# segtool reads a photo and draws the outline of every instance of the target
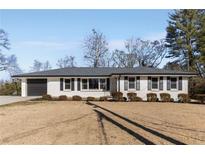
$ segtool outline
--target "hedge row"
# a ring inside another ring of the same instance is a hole
[[[66,95],[62,95],[58,97],[51,97],[53,96],[46,94],[48,95],[43,95],[41,99],[43,100],[58,101],[81,101],[84,99],[80,96],[76,95],[72,97],[67,97]],[[90,97],[92,96],[86,98],[87,101],[106,101],[108,100],[106,96],[101,97],[98,99],[94,97]]]
[[[113,100],[114,101],[127,101],[127,99],[128,97],[128,101],[133,102],[143,101],[142,98],[138,97],[136,93],[127,93],[127,97],[123,97],[123,93],[121,92],[113,92],[115,93],[111,93]],[[82,99],[83,98],[77,95],[76,95],[72,97],[67,97],[66,95],[62,95],[57,98],[54,98],[50,95],[43,95],[42,98],[44,100],[48,100],[65,101],[72,101],[70,100],[77,101],[81,101]],[[171,98],[170,94],[166,93],[160,93],[160,96],[161,102],[174,102],[174,100],[175,99]],[[190,100],[188,94],[180,93],[182,94],[178,94],[178,101],[182,103],[186,103],[191,101]],[[148,93],[147,96],[147,102],[158,102],[159,100],[156,93]],[[107,101],[108,99],[108,97],[104,96],[99,98],[99,99],[90,96],[85,99],[88,101]]]

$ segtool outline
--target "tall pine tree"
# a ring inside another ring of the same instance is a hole
[[[190,71],[195,71],[195,70],[199,71],[197,65],[196,65],[198,61],[204,52],[205,46],[204,47],[205,42],[204,31],[205,33],[204,25],[205,27],[204,18],[204,11],[202,10],[189,10],[183,9],[185,10],[176,10],[172,13],[170,14],[168,23],[166,40],[167,44],[165,45],[169,48],[169,52],[168,57],[171,57],[176,59],[180,64],[183,69]],[[203,59],[202,57],[201,62]]]
[[[205,10],[200,10],[200,19],[199,26],[200,32],[198,33],[197,40],[197,46],[200,52],[197,64],[198,69],[200,70],[200,74],[204,77],[205,77]]]

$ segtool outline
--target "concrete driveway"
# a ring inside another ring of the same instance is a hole
[[[9,104],[22,101],[27,101],[32,99],[39,98],[39,96],[32,96],[28,97],[14,96],[0,96],[0,105]]]

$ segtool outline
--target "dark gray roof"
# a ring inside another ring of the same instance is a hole
[[[70,66],[70,68],[52,69],[54,70],[43,71],[30,73],[15,75],[11,77],[66,77],[64,76],[73,77],[79,77],[100,76],[122,75],[132,75],[130,74],[137,75],[186,75],[188,76],[197,75],[197,74],[193,72],[189,72],[177,71],[161,69],[145,67],[127,68],[123,68],[103,67],[96,68],[86,67],[75,67],[71,68]]]

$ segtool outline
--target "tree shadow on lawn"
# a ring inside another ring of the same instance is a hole
[[[168,136],[151,129],[144,126],[129,119],[118,114],[107,109],[97,105],[90,102],[85,103],[94,107],[97,107],[112,114],[113,115],[124,120],[129,123],[135,126],[136,127],[140,128],[152,134],[168,141],[174,144],[180,145],[184,145],[186,144],[182,142]],[[140,135],[129,129],[122,125],[118,123],[112,119],[108,117],[102,113],[98,111],[99,114],[101,114],[101,116],[105,117],[105,119],[116,125],[122,129],[126,131],[130,134],[132,135],[132,134],[136,135],[133,137],[135,137],[140,140],[140,138],[142,142],[146,144],[154,144],[154,143],[146,139]],[[95,111],[97,111],[96,109]]]
[[[135,132],[119,123],[115,121],[101,112],[97,110],[94,109],[94,110],[98,115],[99,117],[103,118],[108,121],[115,125],[121,129],[125,131],[129,134],[131,135],[145,144],[149,145],[153,145],[155,144],[151,141],[147,139]]]

